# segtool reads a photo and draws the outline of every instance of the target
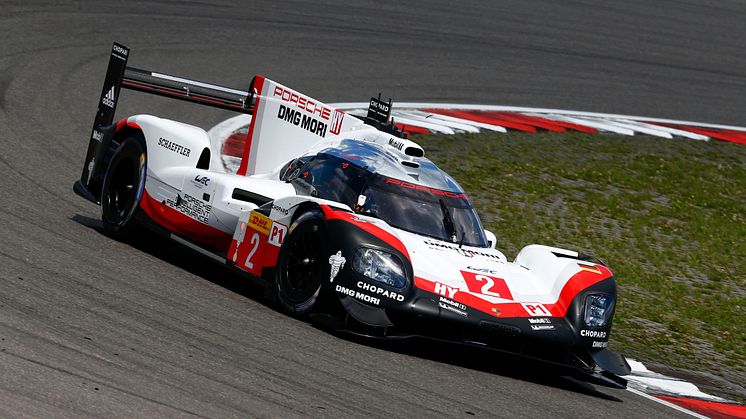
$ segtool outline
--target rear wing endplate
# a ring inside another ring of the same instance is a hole
[[[111,137],[115,134],[112,126],[121,89],[129,89],[241,113],[251,114],[254,107],[253,78],[248,91],[221,86],[127,66],[130,48],[114,42],[101,94],[97,112],[91,132],[87,153],[80,181],[75,184],[75,192],[89,200],[99,203],[103,172],[103,165],[98,164],[105,160],[106,154],[111,145]]]

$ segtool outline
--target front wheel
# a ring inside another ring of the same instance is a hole
[[[146,152],[143,139],[138,134],[126,138],[118,147],[107,169],[103,184],[101,201],[103,226],[106,233],[114,238],[122,238],[132,231],[134,224],[134,217],[138,209],[145,185],[147,162]]]
[[[278,301],[284,310],[299,316],[309,314],[317,308],[321,296],[323,279],[327,270],[328,256],[325,221],[321,211],[313,210],[300,215],[290,227],[288,235],[284,241],[279,254],[274,283],[275,291]]]

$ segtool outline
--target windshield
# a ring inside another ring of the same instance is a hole
[[[362,193],[365,197],[365,203],[361,209],[362,213],[369,214],[382,219],[392,226],[408,231],[446,241],[485,248],[486,242],[481,224],[474,209],[465,194],[434,189],[388,178],[380,180],[369,186]]]
[[[480,221],[467,196],[463,193],[432,188],[369,172],[366,168],[329,154],[321,153],[310,159],[301,159],[291,162],[281,174],[281,179],[292,182],[298,194],[315,196],[346,204],[357,212],[379,218],[396,228],[450,242],[479,247],[487,247],[487,242]]]

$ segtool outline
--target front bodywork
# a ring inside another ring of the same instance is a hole
[[[414,337],[425,337],[507,351],[568,367],[584,377],[605,385],[624,386],[624,380],[612,374],[626,374],[626,361],[606,348],[610,335],[614,306],[609,307],[608,320],[603,326],[588,326],[584,320],[586,300],[590,295],[603,295],[615,302],[616,290],[614,277],[608,268],[574,252],[538,245],[526,246],[513,263],[495,249],[462,246],[394,229],[381,220],[354,213],[350,209],[318,202],[312,202],[323,210],[327,223],[329,240],[328,281],[324,281],[325,291],[339,302],[339,310],[329,309],[335,318],[325,324],[337,329],[365,335],[395,339]],[[266,214],[254,210],[239,228],[245,233],[236,236],[229,254],[238,268],[260,277],[273,269],[282,242],[297,208],[304,203],[296,199],[279,199]],[[405,286],[393,286],[370,278],[356,271],[354,261],[359,249],[375,249],[389,253],[401,262],[406,278]],[[603,365],[604,374],[593,369],[593,365]]]

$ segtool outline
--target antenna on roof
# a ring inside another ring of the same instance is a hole
[[[397,128],[391,117],[392,105],[392,99],[389,98],[388,103],[381,101],[381,94],[379,91],[378,98],[372,97],[370,101],[368,111],[364,121],[367,124],[373,126],[377,129],[400,138],[406,139],[407,135],[405,132]]]

